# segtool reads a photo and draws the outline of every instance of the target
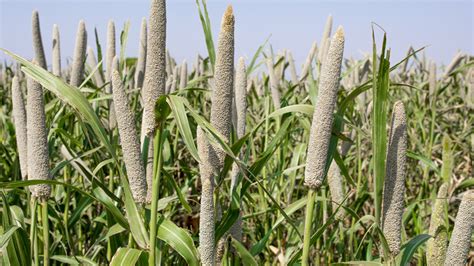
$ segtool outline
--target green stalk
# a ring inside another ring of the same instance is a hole
[[[69,205],[71,196],[71,192],[69,188],[70,187],[65,187],[66,196],[64,205],[65,205],[63,214],[64,224],[67,242],[70,243],[71,243],[69,232],[69,226],[68,228],[69,218]],[[68,175],[68,170],[66,167],[64,170],[64,181],[67,185],[68,184],[70,183]]]
[[[313,219],[313,215],[314,207],[316,192],[314,189],[309,189],[307,197],[306,213],[304,233],[303,246],[302,261],[301,259],[302,266],[307,266],[309,265],[308,260],[311,235],[311,231]]]
[[[46,199],[43,199],[41,203],[43,229],[43,252],[44,252],[43,256],[44,266],[48,266],[49,264],[49,233],[48,212],[48,204]]]
[[[162,146],[162,142],[161,138],[162,134],[162,127],[159,127],[156,135],[154,141],[154,163],[153,174],[152,191],[151,211],[150,228],[150,249],[149,264],[150,266],[155,265],[156,251],[157,225],[157,211],[159,195],[160,177],[161,173],[162,161],[162,154],[161,150]]]
[[[37,202],[36,198],[33,198],[33,201],[31,209],[31,218],[30,237],[30,241],[31,249],[33,252],[33,256],[35,264],[35,266],[39,266],[39,259],[38,261],[39,256],[39,252],[37,242],[37,233],[36,235],[37,229],[37,211],[36,213],[37,207]]]

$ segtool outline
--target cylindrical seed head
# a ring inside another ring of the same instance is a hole
[[[429,91],[430,96],[433,96],[435,94],[436,90],[437,77],[436,76],[436,65],[433,61],[430,65],[429,80]]]
[[[123,152],[123,156],[132,193],[136,202],[144,203],[146,199],[147,186],[145,176],[145,171],[140,150],[140,144],[135,125],[135,118],[129,106],[128,98],[123,87],[121,78],[118,72],[114,71],[112,74],[113,102],[116,110],[120,139]]]
[[[147,39],[147,25],[146,18],[142,19],[140,35],[139,50],[137,63],[135,75],[135,88],[142,88],[143,84],[146,66],[146,61]]]
[[[232,8],[229,4],[222,18],[221,29],[218,40],[218,46],[215,69],[214,82],[211,99],[211,107],[210,122],[223,137],[227,142],[229,137],[231,128],[232,112],[229,111],[232,110],[233,87],[234,73],[234,17]],[[225,152],[218,147],[213,147],[214,155],[211,157],[216,157],[215,165],[221,168],[223,164],[225,156]]]
[[[344,192],[342,178],[339,167],[335,162],[332,162],[330,167],[328,171],[328,184],[330,189],[332,204],[333,211],[335,211],[344,200]],[[344,220],[345,212],[342,206],[336,214],[335,217],[338,220]]]
[[[317,43],[318,42],[314,41],[306,59],[305,63],[303,66],[300,78],[300,81],[304,79],[308,74],[309,70],[311,67],[313,60],[318,48],[317,45]]]
[[[434,238],[430,238],[427,242],[427,253],[426,257],[428,265],[438,266],[439,265],[443,265],[445,260],[447,247],[448,238],[447,231],[447,213],[448,203],[447,199],[448,193],[448,183],[444,183],[439,189],[438,192],[437,197],[434,201],[429,230],[429,234]],[[444,230],[442,229],[444,226]]]
[[[446,67],[444,75],[444,78],[447,78],[456,67],[457,69],[457,67],[465,57],[465,55],[461,52],[459,51],[453,58],[449,65]]]
[[[322,55],[321,55],[322,57],[318,60],[320,60],[320,64],[324,64],[325,62],[325,61],[327,54],[329,48],[331,43],[331,38],[327,38],[325,41],[324,50],[322,50]]]
[[[116,55],[116,44],[115,29],[115,25],[114,23],[111,19],[108,23],[107,32],[107,36],[106,57],[106,82],[108,82],[111,80],[111,76],[114,70],[113,69],[113,62],[114,58]],[[110,88],[111,84],[110,84],[108,89],[108,93],[111,93],[112,88]]]
[[[12,100],[13,110],[12,114],[14,119],[16,138],[17,148],[19,156],[21,175],[23,180],[27,180],[28,171],[27,150],[27,119],[25,105],[23,95],[20,84],[16,75],[12,80]]]
[[[173,68],[172,59],[170,53],[168,49],[166,49],[166,72],[167,76],[171,76],[172,74]]]
[[[323,65],[321,71],[319,87],[318,98],[314,111],[306,160],[305,179],[305,185],[313,189],[319,188],[322,184],[325,172],[327,156],[332,129],[333,119],[333,114],[336,102],[340,76],[344,45],[344,31],[342,27],[339,27],[334,36],[334,40],[332,43],[328,53],[327,64]]]
[[[154,110],[156,101],[160,95],[164,94],[165,90],[166,52],[166,0],[153,0],[151,6],[148,28],[146,61],[145,82],[143,88],[144,109],[142,123],[142,130],[145,135],[152,136],[155,130],[155,117]]]
[[[281,96],[279,90],[279,85],[275,76],[275,70],[274,72],[273,62],[271,58],[267,58],[266,62],[268,70],[269,80],[269,85],[275,109],[279,109],[281,106]]]
[[[321,42],[321,47],[318,53],[318,60],[320,64],[322,64],[327,53],[329,48],[329,44],[326,40],[330,39],[332,29],[332,25],[333,21],[332,15],[329,15],[327,19],[323,33],[323,34],[320,44]]]
[[[97,66],[97,60],[94,53],[93,49],[89,46],[87,50],[87,62],[92,72]],[[94,81],[98,87],[102,87],[104,85],[104,81],[101,74],[99,68],[94,74]]]
[[[247,77],[244,58],[241,57],[239,60],[236,73],[235,84],[235,108],[237,119],[236,127],[237,135],[239,139],[245,135],[247,102],[246,103],[247,83]],[[242,217],[240,213],[237,221],[233,225],[230,230],[231,233],[235,240],[242,241]],[[231,190],[234,190],[236,188],[239,174],[239,170],[238,165],[234,163],[232,167],[231,178]],[[240,156],[242,156],[243,151],[241,151]]]
[[[176,91],[177,89],[177,84],[178,86],[177,79],[178,79],[179,67],[177,66],[176,65],[173,69],[171,82],[171,86],[170,93],[172,93]]]
[[[60,44],[60,37],[59,28],[57,24],[53,24],[52,53],[52,73],[60,78],[61,74],[61,65]]]
[[[466,265],[466,261],[471,247],[471,238],[474,226],[474,191],[470,190],[465,193],[460,204],[449,244],[447,251],[446,258],[444,265],[447,266],[462,266]]]
[[[109,129],[113,129],[117,126],[116,113],[114,104],[112,103],[113,99],[110,103],[109,101]],[[113,60],[112,58],[111,70],[114,71],[120,72],[119,60],[117,56],[114,56]],[[114,84],[110,84],[110,87],[114,86],[112,85]]]
[[[43,92],[41,85],[30,78],[27,78],[27,142],[28,174],[28,180],[46,180],[50,179],[49,166],[49,159],[47,137],[47,131],[45,119]],[[34,185],[29,187],[33,197],[41,199],[46,199],[50,197],[51,191],[51,186],[44,184]]]
[[[393,111],[387,151],[386,168],[386,172],[384,184],[382,214],[382,225],[383,231],[391,252],[394,257],[400,252],[401,241],[402,218],[404,207],[405,182],[406,172],[407,131],[407,124],[404,106],[401,101],[397,101],[393,107]]]
[[[145,167],[146,173],[147,193],[146,199],[147,203],[151,203],[152,199],[152,194],[153,188],[152,183],[153,185],[153,164],[154,156],[153,158],[154,150],[154,149],[152,141],[150,141],[148,147],[148,151],[146,165],[146,169]],[[142,150],[143,148],[143,138],[142,140]]]
[[[199,246],[202,265],[215,265],[216,248],[215,241],[215,223],[214,202],[213,198],[214,184],[213,177],[214,179],[214,169],[209,156],[212,149],[202,130],[199,126],[197,129],[197,144],[200,160],[199,165],[202,189],[201,193],[200,214]]]
[[[45,56],[42,40],[40,25],[39,16],[38,11],[34,10],[32,14],[32,31],[33,43],[35,54],[35,59],[36,61],[42,68],[47,69],[46,57]]]
[[[184,60],[181,66],[180,73],[180,84],[179,88],[182,89],[186,88],[187,84],[187,64],[186,60]]]
[[[237,69],[236,73],[235,96],[236,107],[237,119],[237,138],[241,138],[245,135],[246,125],[246,117],[247,103],[246,99],[247,89],[247,77],[245,64],[245,60],[241,57],[239,60]]]
[[[293,85],[296,84],[298,84],[298,77],[296,72],[296,68],[295,64],[294,59],[291,52],[288,52],[287,55],[288,55],[288,59],[290,71],[291,78]]]
[[[70,84],[77,87],[81,84],[83,80],[84,68],[84,61],[86,53],[87,45],[87,35],[85,23],[82,19],[79,23],[77,32],[76,36],[76,40],[73,60],[71,74]]]

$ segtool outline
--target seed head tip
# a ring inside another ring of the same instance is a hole
[[[232,5],[228,5],[228,6],[223,16],[222,23],[222,27],[221,25],[222,30],[228,32],[232,32],[234,27],[234,17]]]

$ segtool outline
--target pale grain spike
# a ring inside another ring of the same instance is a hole
[[[113,61],[116,54],[116,44],[115,29],[115,25],[114,23],[111,19],[108,23],[107,32],[107,36],[106,57],[106,82],[109,82],[111,79],[111,75],[114,70],[113,69]],[[109,84],[107,93],[111,93],[112,88],[110,86]]]
[[[445,266],[462,266],[466,265],[466,261],[471,247],[471,238],[474,226],[474,189],[469,191],[465,192],[458,210],[454,226],[449,244],[446,255]]]
[[[269,85],[275,110],[280,108],[281,106],[281,95],[279,89],[279,85],[276,77],[275,76],[275,72],[272,59],[267,57],[266,62],[268,71],[269,81]]]
[[[222,19],[222,25],[221,32],[219,33],[217,54],[216,61],[214,79],[214,84],[211,97],[211,107],[210,122],[223,137],[226,142],[229,140],[231,130],[232,116],[232,107],[234,72],[234,26],[231,6],[226,11]],[[220,169],[223,165],[225,156],[225,152],[219,147],[213,147],[213,151],[211,155],[214,164]],[[228,22],[232,20],[232,24]]]
[[[404,207],[405,182],[406,174],[406,163],[407,141],[407,125],[405,109],[402,101],[397,101],[393,107],[393,111],[390,131],[387,148],[386,171],[383,195],[382,218],[382,227],[384,235],[388,243],[392,256],[396,256],[400,251],[401,243],[402,218]]]
[[[331,194],[332,208],[334,212],[339,206],[339,205],[343,203],[344,197],[344,191],[342,177],[339,167],[336,162],[332,162],[328,171],[328,176],[327,174],[329,188]],[[338,211],[335,216],[335,219],[339,220],[343,220],[345,216],[345,211],[343,207],[340,207]]]
[[[137,203],[145,203],[147,187],[145,176],[145,171],[140,151],[140,145],[139,140],[135,126],[135,118],[129,106],[129,102],[120,75],[117,70],[112,73],[113,104],[114,104],[117,116],[117,121],[125,165],[129,182],[133,197]]]
[[[43,90],[40,84],[35,81],[31,78],[27,78],[27,104],[26,108],[27,114],[27,136],[28,180],[46,180],[50,179],[49,166],[49,159],[47,135],[47,129],[46,125],[43,94]],[[39,185],[34,185],[29,187],[33,197],[37,198],[41,200],[45,200],[49,198],[51,194],[51,187],[46,184],[41,184]]]
[[[38,11],[34,10],[32,14],[32,27],[33,43],[35,54],[35,59],[42,68],[47,69],[47,66],[45,54],[42,41],[41,31]]]
[[[241,138],[245,135],[246,125],[246,116],[247,104],[246,100],[247,86],[247,77],[244,58],[241,57],[239,60],[236,72],[235,97],[235,108],[237,119],[237,124],[236,128],[237,134],[237,138]],[[233,225],[230,230],[231,233],[234,238],[239,241],[242,241],[242,216],[240,213],[238,219]],[[231,178],[231,190],[236,189],[240,170],[235,162],[232,167]],[[243,150],[241,150],[239,157],[242,158]]]
[[[215,170],[211,162],[210,157],[211,148],[202,129],[198,126],[197,131],[197,147],[200,159],[199,166],[202,190],[201,191],[200,214],[199,246],[202,265],[215,265],[216,250],[215,239],[215,218],[213,194],[214,190],[214,183],[213,179]]]
[[[93,70],[97,67],[97,60],[95,56],[95,54],[92,47],[89,46],[87,50],[87,63],[92,71]],[[94,81],[98,87],[102,87],[104,85],[104,81],[100,72],[98,68],[97,70],[94,74]]]
[[[298,78],[296,70],[295,62],[291,52],[288,52],[288,59],[290,71],[291,78],[293,85],[299,84],[298,83]]]
[[[111,102],[113,102],[113,98],[109,103],[109,128],[110,130],[114,129],[117,125],[117,121],[116,116],[115,105]],[[120,73],[120,67],[119,60],[118,56],[114,56],[112,60],[111,67],[111,69],[112,73],[116,71],[119,73]],[[112,85],[114,84],[110,84],[110,87],[114,86]]]
[[[182,89],[186,88],[187,86],[187,74],[188,76],[187,64],[186,60],[184,60],[181,66],[180,71],[180,84],[179,88]]]
[[[20,84],[17,75],[12,80],[12,102],[13,108],[12,113],[14,121],[17,147],[18,152],[19,156],[21,175],[23,180],[27,180],[28,171],[27,150],[27,119],[24,99]]]
[[[60,37],[59,28],[57,24],[53,24],[52,53],[52,73],[60,78],[61,74],[61,65],[60,44]]]
[[[306,161],[305,178],[305,183],[309,188],[316,189],[321,186],[324,178],[327,156],[331,134],[333,121],[333,112],[335,107],[339,85],[340,74],[344,47],[344,36],[342,27],[340,27],[334,36],[334,40],[331,44],[327,57],[327,63],[322,66],[319,88],[318,100],[315,106],[312,123]]]
[[[329,48],[329,46],[327,42],[328,39],[330,39],[332,29],[332,25],[333,21],[332,15],[329,15],[326,21],[325,27],[324,29],[322,38],[320,44],[321,42],[321,46],[319,51],[318,52],[318,60],[320,64],[322,64],[324,59],[327,55],[327,52]]]
[[[312,63],[315,55],[318,50],[317,43],[318,42],[314,41],[309,52],[304,65],[303,66],[300,79],[303,80],[307,76],[309,71],[312,66]]]
[[[221,25],[221,30],[225,32],[232,32],[233,35],[234,29],[235,19],[234,17],[232,5],[228,5],[228,6],[223,16],[222,22]]]
[[[143,89],[142,88],[143,93],[144,109],[142,121],[142,135],[153,136],[155,131],[155,116],[154,111],[155,103],[159,96],[165,93],[166,49],[166,0],[153,0],[151,6],[148,27],[146,63],[145,79]]]
[[[144,77],[146,68],[146,61],[147,39],[147,24],[146,18],[142,19],[140,35],[139,50],[135,76],[135,88],[142,88],[143,86]]]
[[[82,19],[79,23],[76,36],[76,40],[74,53],[71,73],[70,84],[77,87],[81,84],[83,80],[84,68],[84,60],[86,55],[87,43],[87,35],[85,23]]]

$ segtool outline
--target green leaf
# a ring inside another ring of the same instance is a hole
[[[110,263],[111,266],[134,265],[147,265],[148,261],[148,259],[147,252],[141,250],[130,248],[119,248],[112,258],[111,262]]]
[[[400,265],[404,266],[409,264],[417,248],[429,239],[431,236],[427,234],[421,234],[414,237],[407,243],[402,247],[401,260]]]
[[[389,70],[390,66],[389,57],[389,51],[386,56],[386,35],[384,34],[380,58],[381,58],[378,71],[376,71],[377,67],[377,55],[374,32],[372,29],[373,41],[373,69],[374,71],[372,84],[373,88],[373,105],[372,138],[373,136],[372,146],[374,170],[374,198],[376,223],[380,225],[384,181],[385,175],[385,164],[387,140],[386,124],[387,116],[387,109],[389,81]]]
[[[105,238],[109,238],[114,235],[124,232],[126,229],[121,226],[122,225],[118,224],[119,223],[115,224],[111,227],[109,228],[107,233],[105,237]]]
[[[72,256],[59,255],[55,255],[49,258],[52,260],[55,260],[60,262],[63,263],[71,265],[99,265],[99,264],[88,258],[83,256],[76,256],[72,257]]]
[[[474,178],[470,178],[463,180],[455,189],[455,191],[464,189],[470,187],[474,186]]]
[[[167,179],[171,184],[175,191],[179,201],[182,205],[186,211],[187,213],[191,214],[192,212],[192,210],[186,199],[183,194],[183,193],[178,185],[176,181],[166,170],[162,169],[161,171],[162,173]]]
[[[181,228],[177,226],[169,220],[162,217],[158,222],[159,225],[157,234],[158,238],[164,241],[180,254],[186,261],[188,265],[199,265],[198,253],[196,248],[191,237],[188,232]]]
[[[260,253],[265,247],[268,240],[270,236],[285,219],[286,218],[282,215],[281,214],[273,224],[272,228],[268,231],[262,239],[253,246],[252,247],[250,251],[252,255],[256,255]],[[287,215],[291,215],[292,214],[298,210],[306,206],[307,200],[306,196],[298,201],[294,202],[284,209],[284,210]]]
[[[3,203],[1,217],[2,215],[2,228],[4,229],[8,228],[7,232],[2,236],[2,249],[1,247],[2,256],[1,261],[6,265],[31,265],[30,246],[30,242],[28,237],[24,229],[20,227],[15,226],[12,217],[10,208],[6,198],[3,192],[0,192],[0,195]],[[12,229],[16,227],[16,229]]]
[[[128,181],[122,173],[120,177],[124,191],[125,201],[124,201],[128,219],[130,228],[133,238],[141,248],[147,248],[149,244],[149,240],[148,233],[145,227],[143,219],[139,212],[135,202],[132,195],[130,187]]]
[[[200,161],[197,149],[195,145],[189,121],[186,112],[183,98],[178,96],[172,95],[168,95],[168,102],[171,109],[180,133],[183,138],[183,140],[189,151],[196,161]]]
[[[331,266],[342,265],[349,265],[360,266],[364,265],[369,266],[382,266],[383,264],[379,262],[367,261],[348,261],[350,262],[333,263],[332,262]]]
[[[247,68],[247,69],[246,73],[248,77],[256,68],[256,61],[262,52],[264,48],[268,42],[268,41],[270,37],[268,37],[263,44],[259,46],[257,50],[253,56]]]
[[[0,235],[0,249],[3,249],[8,242],[12,236],[20,227],[16,226],[11,226],[6,232],[5,231],[1,237]]]
[[[211,24],[208,13],[206,2],[205,0],[201,0],[202,2],[203,7],[201,10],[201,5],[199,0],[195,0],[197,5],[202,27],[204,32],[206,44],[212,69],[214,69],[215,62],[216,58],[216,56],[213,39],[212,35]]]
[[[238,241],[233,238],[232,239],[232,244],[235,248],[238,254],[242,261],[243,265],[258,265],[258,264],[255,260],[250,252]]]
[[[422,155],[414,153],[416,152],[411,151],[407,151],[406,156],[407,154],[407,157],[417,160],[418,160],[433,170],[438,174],[440,175],[441,174],[439,168],[435,165],[433,161],[428,158],[427,158]]]

